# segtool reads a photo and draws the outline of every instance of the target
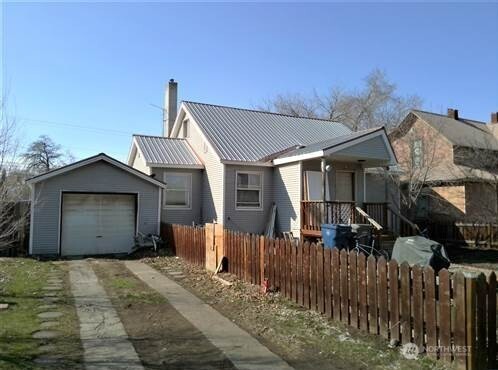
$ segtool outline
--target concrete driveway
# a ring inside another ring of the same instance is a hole
[[[243,330],[175,282],[147,265],[137,261],[112,261],[84,260],[69,262],[71,287],[80,323],[80,333],[84,351],[85,368],[90,369],[243,369],[249,370],[264,369],[288,370],[293,368]]]

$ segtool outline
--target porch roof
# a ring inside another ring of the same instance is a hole
[[[379,127],[360,131],[350,134],[310,144],[287,152],[274,159],[274,164],[277,165],[298,161],[332,156],[336,159],[351,160],[361,160],[367,165],[375,166],[396,165],[397,161],[384,127]]]

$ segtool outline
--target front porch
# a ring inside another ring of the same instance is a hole
[[[362,223],[371,224],[380,234],[391,233],[400,235],[404,222],[396,210],[399,209],[399,189],[384,170],[396,165],[396,159],[384,128],[378,128],[363,131],[298,148],[282,155],[273,162],[279,166],[297,162],[300,176],[299,221],[299,231],[302,238],[321,236],[321,225],[325,223],[347,224]]]
[[[346,224],[370,224],[374,227],[374,232],[379,235],[387,235],[392,237],[416,235],[421,232],[418,226],[396,211],[389,202],[363,202],[362,204],[354,202],[334,201],[313,201],[303,200],[301,203],[301,210],[300,214],[301,224],[301,238],[317,238],[321,237],[321,225],[325,223]]]
[[[342,224],[366,224],[374,222],[382,228],[376,228],[385,232],[395,230],[397,224],[392,211],[391,212],[387,202],[367,202],[359,203],[352,201],[327,201],[303,200],[301,203],[301,237],[306,238],[321,237],[321,225],[325,223]],[[391,215],[391,220],[388,219]]]

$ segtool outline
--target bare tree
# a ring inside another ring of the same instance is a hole
[[[64,155],[61,150],[62,150],[61,146],[53,142],[52,139],[45,135],[41,135],[37,140],[30,144],[26,151],[22,156],[24,158],[28,171],[36,173],[44,173],[61,166],[64,164]]]
[[[449,165],[447,153],[442,149],[441,144],[440,132],[432,127],[422,126],[414,127],[407,125],[406,127],[400,126],[389,135],[397,154],[398,163],[398,167],[383,172],[390,186],[391,191],[399,191],[399,198],[400,202],[398,212],[406,216],[411,220],[415,221],[422,197],[431,197],[430,189],[440,173],[443,170]],[[411,117],[414,121],[416,117]]]
[[[18,153],[19,144],[17,139],[16,124],[16,120],[8,115],[6,99],[0,97],[0,251],[10,248],[19,244],[20,240],[23,236],[28,217],[28,202],[27,202],[29,191],[24,183],[25,172],[22,167],[19,160]]]
[[[349,91],[340,87],[332,87],[328,94],[320,95],[316,91],[310,96],[299,94],[281,94],[264,102],[259,108],[263,110],[272,111],[288,115],[318,118],[323,118],[347,124],[355,131],[380,126],[391,128],[396,126],[406,115],[410,109],[417,108],[422,105],[422,99],[415,95],[403,96],[398,94],[396,85],[388,80],[386,73],[376,68],[364,80],[364,86],[358,90]]]

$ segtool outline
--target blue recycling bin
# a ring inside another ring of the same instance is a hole
[[[336,224],[322,224],[321,228],[322,232],[322,237],[323,243],[325,248],[338,248],[340,249],[349,247],[351,241],[352,229],[350,225]]]

